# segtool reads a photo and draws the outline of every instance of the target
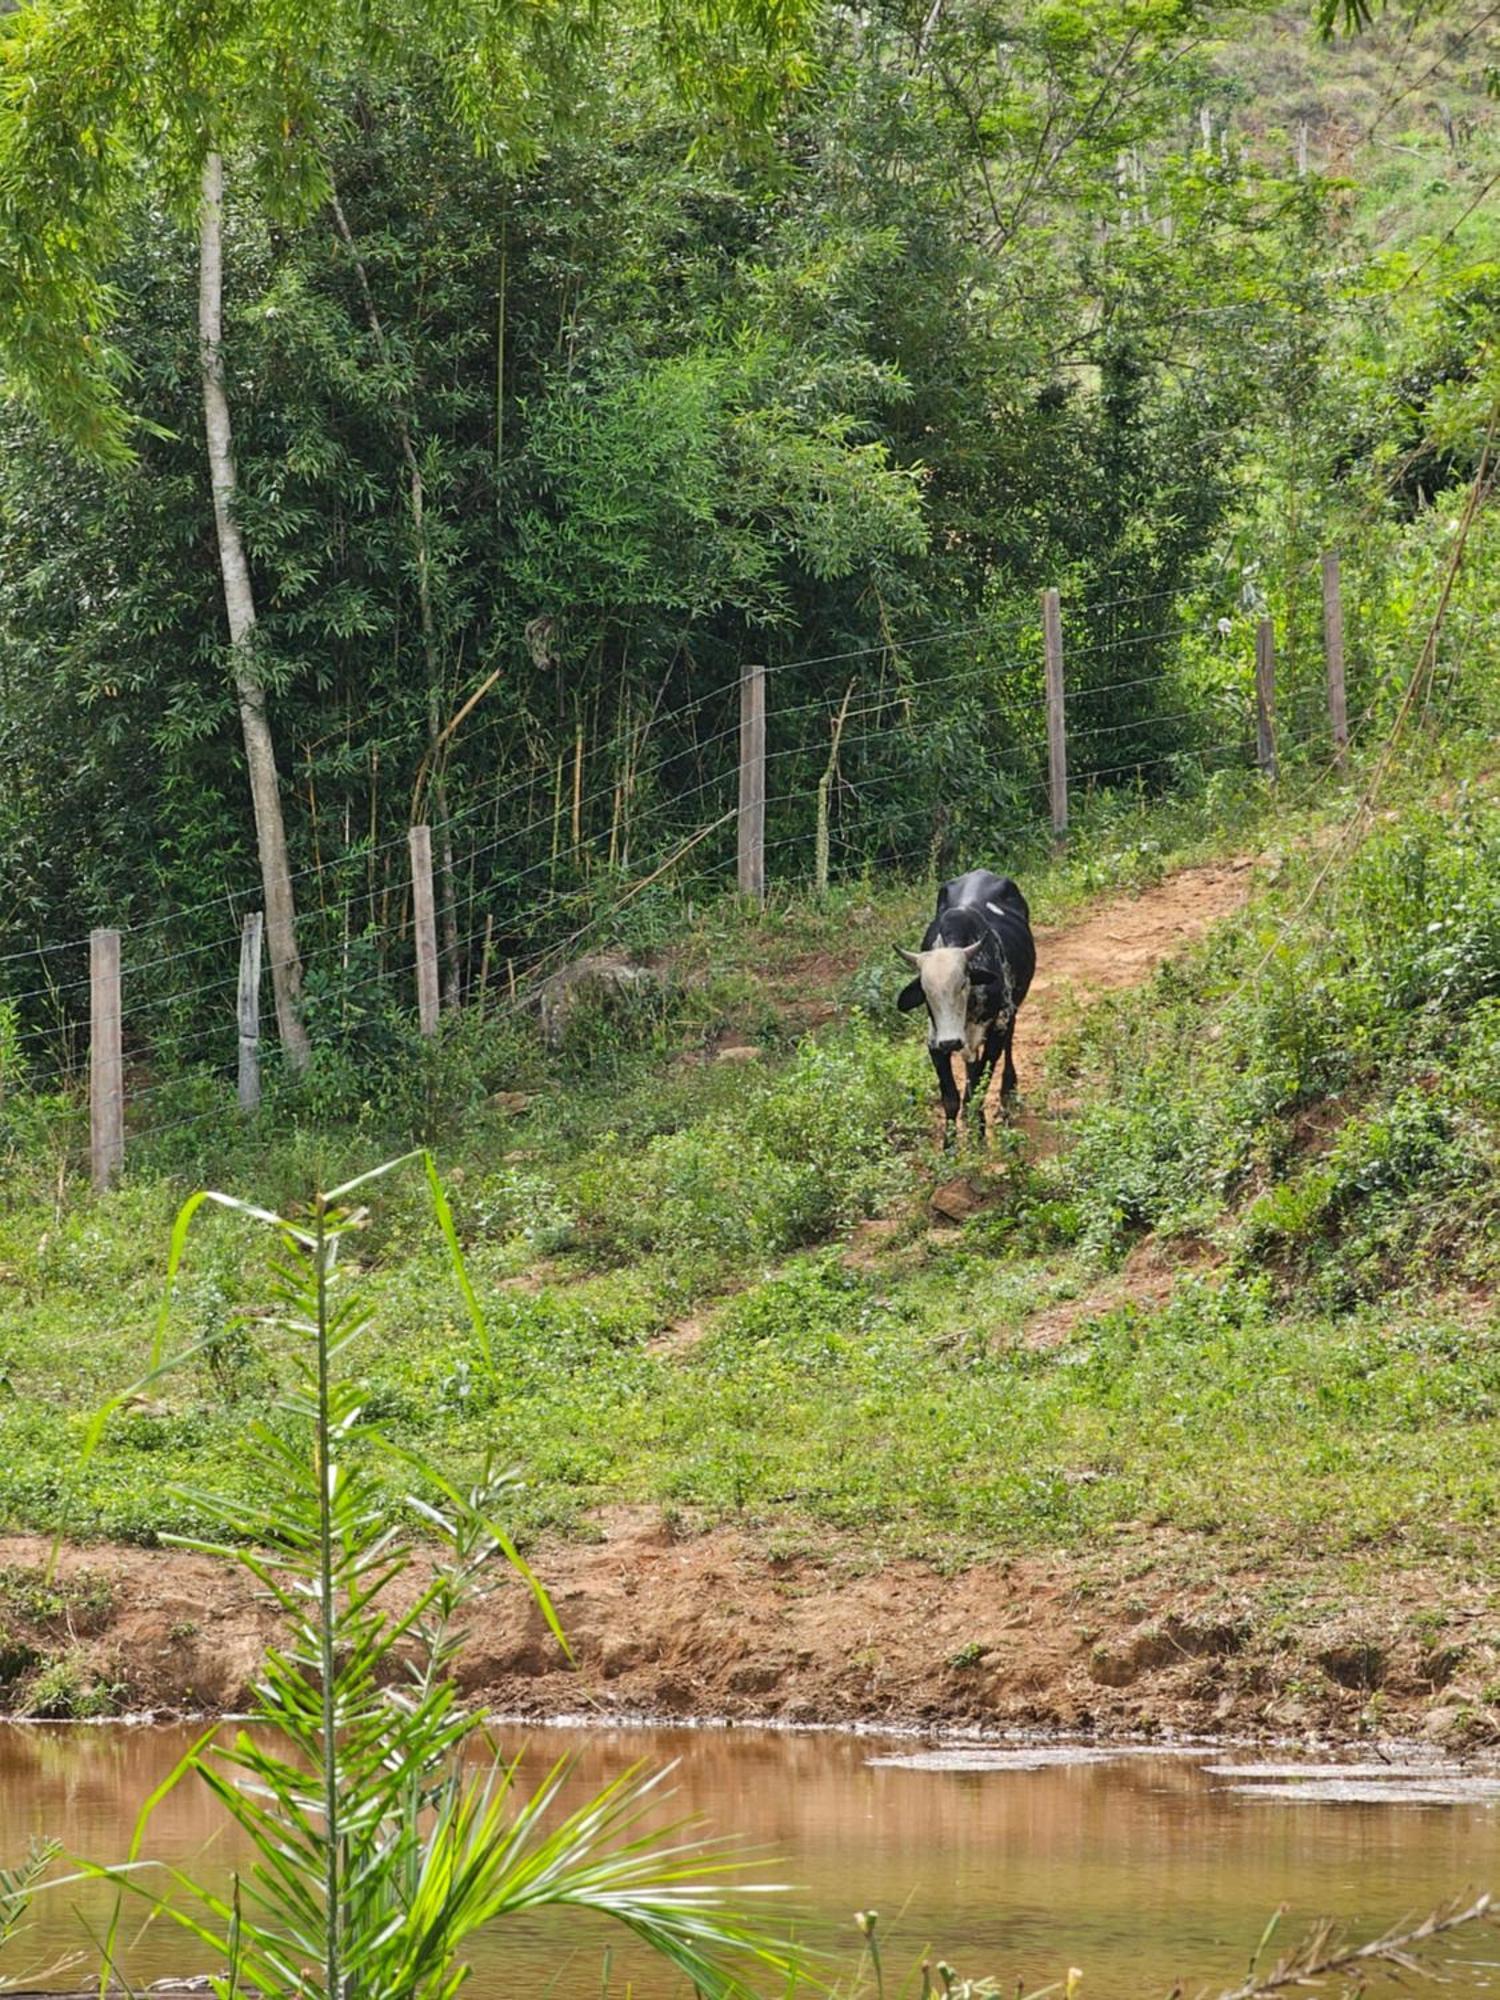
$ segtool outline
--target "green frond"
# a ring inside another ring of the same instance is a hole
[[[617,1921],[682,1971],[702,1994],[729,1998],[748,1992],[739,1966],[787,1974],[793,1957],[734,1911],[728,1895],[745,1862],[735,1851],[646,1825],[661,1780],[633,1770],[570,1813],[559,1808],[566,1763],[553,1768],[528,1797],[517,1797],[517,1763],[496,1757],[475,1775],[464,1754],[485,1732],[444,1675],[457,1650],[456,1617],[501,1564],[522,1582],[561,1645],[567,1644],[545,1589],[495,1515],[518,1481],[486,1464],[477,1482],[461,1488],[368,1420],[360,1387],[338,1365],[370,1318],[357,1290],[330,1300],[339,1240],[357,1219],[320,1198],[310,1233],[252,1205],[211,1194],[183,1205],[169,1255],[169,1301],[194,1215],[210,1200],[275,1232],[291,1382],[277,1399],[278,1422],[250,1425],[248,1497],[191,1496],[234,1539],[187,1544],[241,1565],[287,1618],[285,1639],[267,1651],[253,1718],[272,1739],[241,1729],[229,1744],[199,1740],[145,1805],[127,1866],[102,1873],[121,1893],[145,1899],[229,1961],[233,1986],[374,2000],[447,2000],[467,1978],[466,1946],[477,1930],[543,1907],[584,1908]],[[251,1862],[226,1892],[208,1891],[177,1870],[165,1897],[135,1865],[146,1827],[163,1798],[190,1776],[205,1786],[243,1837]],[[411,1515],[433,1530],[439,1560],[403,1606],[396,1590],[416,1555],[371,1466],[383,1460],[410,1466],[436,1500],[410,1499]],[[419,1159],[461,1291],[488,1353],[448,1206],[425,1151],[350,1183],[343,1196]],[[153,1358],[159,1372],[179,1363],[158,1340]]]

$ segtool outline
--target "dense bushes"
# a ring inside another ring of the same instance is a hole
[[[813,1240],[892,1199],[910,1175],[898,1147],[913,1140],[926,1123],[911,1050],[882,1040],[858,1024],[834,1040],[802,1043],[787,1068],[769,1084],[749,1087],[744,1105],[722,1121],[660,1135],[632,1153],[607,1140],[579,1173],[574,1190],[579,1228],[593,1252],[623,1260],[644,1255],[658,1256],[673,1288],[690,1296],[732,1268]]]
[[[1305,877],[1323,864],[1307,861],[1283,899],[1291,921],[1228,929],[1189,965],[1090,1019],[1061,1060],[1100,1089],[1082,1116],[1066,1175],[1090,1234],[1105,1241],[1147,1228],[1211,1227],[1225,1203],[1246,1207],[1245,1255],[1291,1256],[1333,1266],[1328,1279],[1335,1299],[1432,1272],[1411,1262],[1441,1249],[1453,1275],[1485,1273],[1500,1254],[1490,1228],[1500,1194],[1500,809],[1466,797],[1450,813],[1410,812],[1378,830],[1325,887],[1310,913],[1299,911]]]
[[[1042,816],[1040,584],[1064,590],[1074,778],[1159,791],[1250,760],[1249,663],[1257,618],[1278,621],[1284,752],[1322,744],[1317,552],[1337,539],[1347,550],[1352,710],[1389,714],[1448,545],[1455,483],[1476,465],[1494,284],[1469,239],[1438,242],[1414,288],[1350,225],[1359,190],[1292,167],[1259,102],[1265,72],[1340,105],[1337,63],[1279,17],[1208,16],[1104,0],[1088,9],[943,10],[920,36],[899,6],[824,13],[818,58],[759,165],[698,144],[637,33],[604,20],[589,87],[541,154],[479,157],[432,74],[381,70],[330,112],[328,158],[363,274],[325,218],[266,211],[254,175],[231,162],[226,337],[247,540],[297,888],[311,1030],[327,1092],[347,1101],[360,1063],[411,1061],[406,829],[415,805],[453,824],[453,921],[469,986],[603,928],[683,838],[715,829],[653,892],[673,903],[730,874],[738,676],[750,660],[771,668],[769,826],[773,875],[806,878],[833,717],[852,698],[829,800],[834,870],[943,868]],[[140,455],[124,474],[76,466],[26,418],[7,416],[0,488],[0,987],[22,1006],[33,1082],[75,1058],[90,923],[154,927],[127,949],[127,977],[150,974],[152,1008],[131,1007],[132,1055],[159,1072],[224,1060],[241,907],[258,892],[202,457],[191,235],[158,208],[118,217],[110,326]],[[1446,701],[1460,645],[1483,650],[1498,620],[1492,555],[1464,578],[1464,627],[1441,660]],[[1404,195],[1421,222],[1433,174],[1452,180],[1452,140],[1429,125]],[[408,442],[423,466],[425,555],[409,518]],[[218,990],[223,1036],[209,1030],[202,994]]]

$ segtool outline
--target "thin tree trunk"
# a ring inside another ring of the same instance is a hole
[[[394,405],[395,428],[407,475],[408,507],[416,565],[419,620],[427,684],[428,750],[438,835],[444,1000],[450,1011],[461,1003],[461,976],[457,888],[442,748],[442,674],[431,593],[429,544],[425,520],[425,487],[407,413],[398,398]],[[337,232],[354,268],[371,333],[382,362],[388,357],[384,333],[366,270],[336,191],[332,192],[330,205]]]
[[[301,1009],[302,968],[296,940],[296,920],[274,748],[263,684],[253,655],[256,614],[249,567],[235,516],[237,479],[222,350],[223,170],[221,155],[211,152],[204,163],[200,217],[199,333],[205,428],[218,547],[231,645],[234,680],[244,740],[264,894],[266,930],[279,1035],[289,1064],[298,1071],[307,1065],[310,1049]]]

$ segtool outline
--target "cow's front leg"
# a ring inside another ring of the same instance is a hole
[[[956,1143],[956,1122],[961,1108],[959,1095],[952,1073],[952,1056],[929,1047],[929,1053],[935,1067],[945,1118],[943,1147],[946,1152],[952,1150]]]
[[[966,1125],[972,1123],[976,1137],[982,1145],[986,1137],[985,1092],[984,1081],[986,1065],[982,1054],[978,1060],[966,1061],[966,1084],[963,1096],[963,1111]]]

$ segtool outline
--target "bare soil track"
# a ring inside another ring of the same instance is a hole
[[[814,1552],[774,1556],[745,1528],[677,1533],[656,1509],[615,1509],[601,1515],[597,1542],[548,1544],[533,1553],[575,1653],[567,1663],[522,1588],[507,1582],[478,1610],[458,1672],[465,1691],[506,1712],[719,1717],[765,1721],[1091,1730],[1104,1734],[1176,1731],[1346,1737],[1368,1730],[1429,1733],[1454,1748],[1500,1736],[1500,1714],[1487,1704],[1496,1665],[1495,1599],[1473,1576],[1438,1564],[1373,1583],[1357,1605],[1311,1562],[1268,1575],[1252,1544],[1239,1553],[1127,1523],[1116,1548],[984,1563],[951,1575],[906,1558],[874,1562],[866,1549],[822,1535]],[[191,1553],[94,1547],[61,1551],[63,1573],[107,1578],[109,1609],[67,1641],[134,1709],[212,1711],[242,1706],[275,1625],[244,1575]],[[1151,889],[1101,900],[1078,921],[1039,935],[1040,970],[1022,1020],[1023,1085],[1069,1006],[1138,982],[1245,902],[1254,862],[1182,870]],[[1110,1282],[1110,1298],[1162,1299],[1175,1276],[1147,1246]],[[0,1538],[0,1566],[39,1566],[50,1552],[40,1537]],[[1067,1336],[1056,1308],[1028,1331],[1038,1346]],[[1455,1622],[1474,1642],[1438,1647],[1432,1631]]]
[[[1245,905],[1254,879],[1255,860],[1246,856],[1227,863],[1182,869],[1149,888],[1104,898],[1073,924],[1036,930],[1038,970],[1018,1019],[1016,1041],[1018,1065],[1024,1064],[1022,1091],[1068,1012],[1107,993],[1142,984],[1164,963],[1203,937],[1214,925]]]

